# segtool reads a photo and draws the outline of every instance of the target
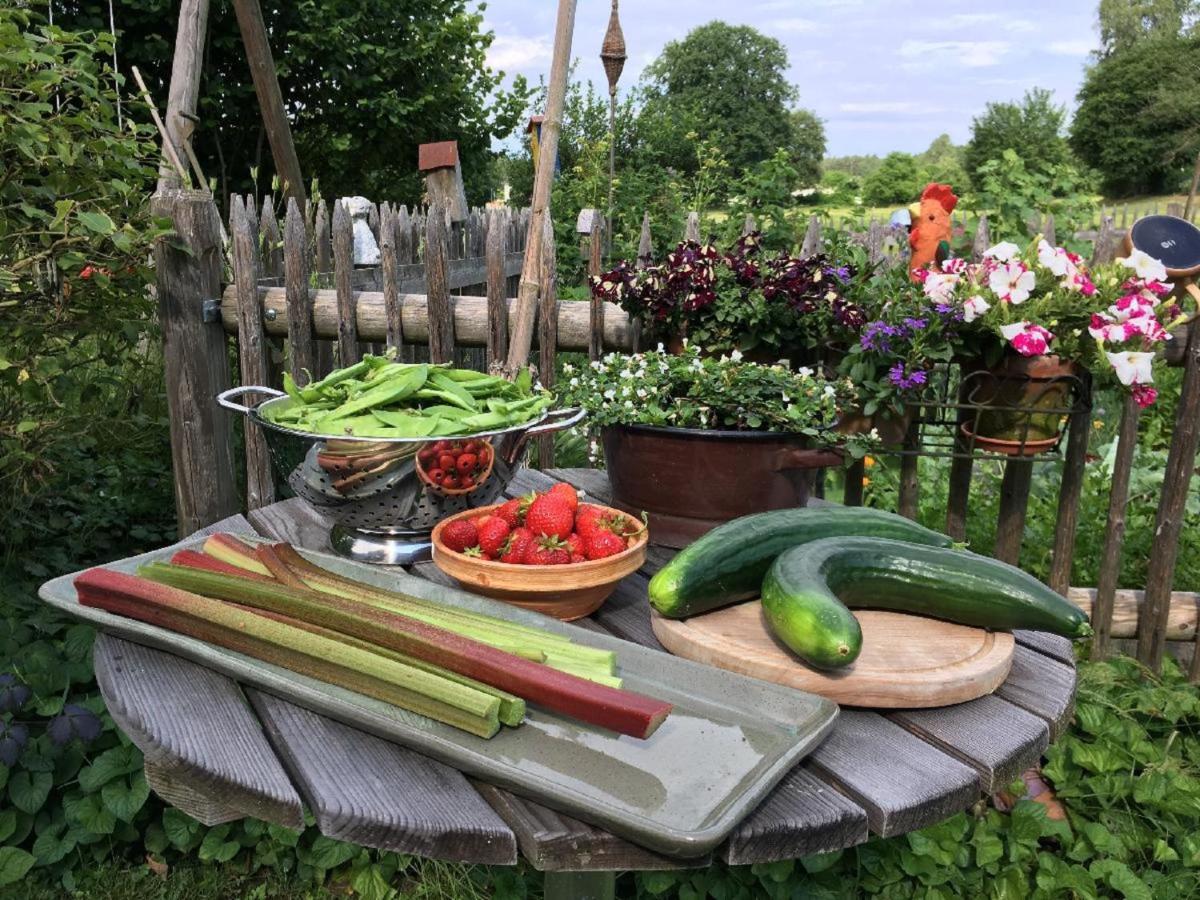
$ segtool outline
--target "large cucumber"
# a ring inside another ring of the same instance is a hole
[[[776,556],[794,546],[825,537],[861,535],[893,539],[934,546],[951,547],[952,539],[892,513],[861,507],[828,506],[777,510],[742,517],[720,525],[680,552],[649,581],[650,602],[659,613],[670,618],[684,618],[758,595],[765,573]]]
[[[886,539],[849,537],[817,540],[786,551],[775,559],[764,578],[761,593],[763,609],[771,631],[806,662],[820,668],[838,668],[853,662],[861,650],[862,636],[858,623],[847,607],[896,610],[997,630],[1026,629],[1047,631],[1076,639],[1092,633],[1086,614],[1032,576],[1003,562],[960,550],[926,546]]]

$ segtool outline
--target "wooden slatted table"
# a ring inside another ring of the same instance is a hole
[[[145,754],[147,781],[165,799],[209,826],[248,815],[298,829],[306,806],[323,834],[359,844],[450,861],[513,865],[520,854],[546,875],[547,897],[611,897],[615,871],[704,866],[711,858],[675,861],[493,786],[473,781],[454,769],[163,652],[101,634],[95,645],[96,677],[113,718]],[[713,856],[733,865],[766,862],[846,848],[874,836],[894,836],[944,820],[1004,785],[1036,761],[1072,718],[1075,683],[1074,657],[1069,641],[1045,633],[1020,632],[1011,675],[994,694],[952,708],[903,711],[844,710],[830,736],[737,828]],[[648,621],[647,580],[675,551],[651,546],[644,570],[627,578],[598,612],[578,624],[661,650]],[[327,550],[328,524],[300,500],[286,500],[213,525],[205,531],[253,532],[315,550]],[[564,479],[601,503],[610,499],[605,473],[581,468],[544,471],[521,470],[508,489],[513,497]],[[431,580],[448,581],[430,562],[411,570]]]

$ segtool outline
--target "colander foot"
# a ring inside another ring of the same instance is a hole
[[[405,565],[430,560],[432,555],[432,544],[427,534],[405,534],[393,535],[355,530],[336,525],[331,529],[330,542],[335,552],[354,561],[383,565]]]

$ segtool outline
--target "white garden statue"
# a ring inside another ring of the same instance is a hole
[[[353,228],[353,260],[355,266],[373,266],[380,264],[380,253],[377,242],[368,222],[371,203],[366,197],[356,196],[341,199],[346,211],[350,214]]]

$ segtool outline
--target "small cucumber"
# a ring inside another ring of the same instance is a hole
[[[818,668],[839,668],[851,664],[861,651],[862,635],[857,621],[847,607],[895,610],[996,630],[1027,629],[1047,631],[1071,638],[1087,637],[1092,631],[1086,614],[1034,577],[1011,565],[969,552],[871,537],[838,537],[812,541],[781,553],[766,571],[761,590],[763,611],[771,631],[804,661]]]
[[[893,539],[934,546],[951,547],[952,539],[892,513],[863,507],[826,506],[777,510],[742,517],[720,525],[681,551],[649,581],[650,604],[661,614],[670,618],[683,618],[757,596],[768,567],[777,555],[794,546],[825,537],[863,535]]]

